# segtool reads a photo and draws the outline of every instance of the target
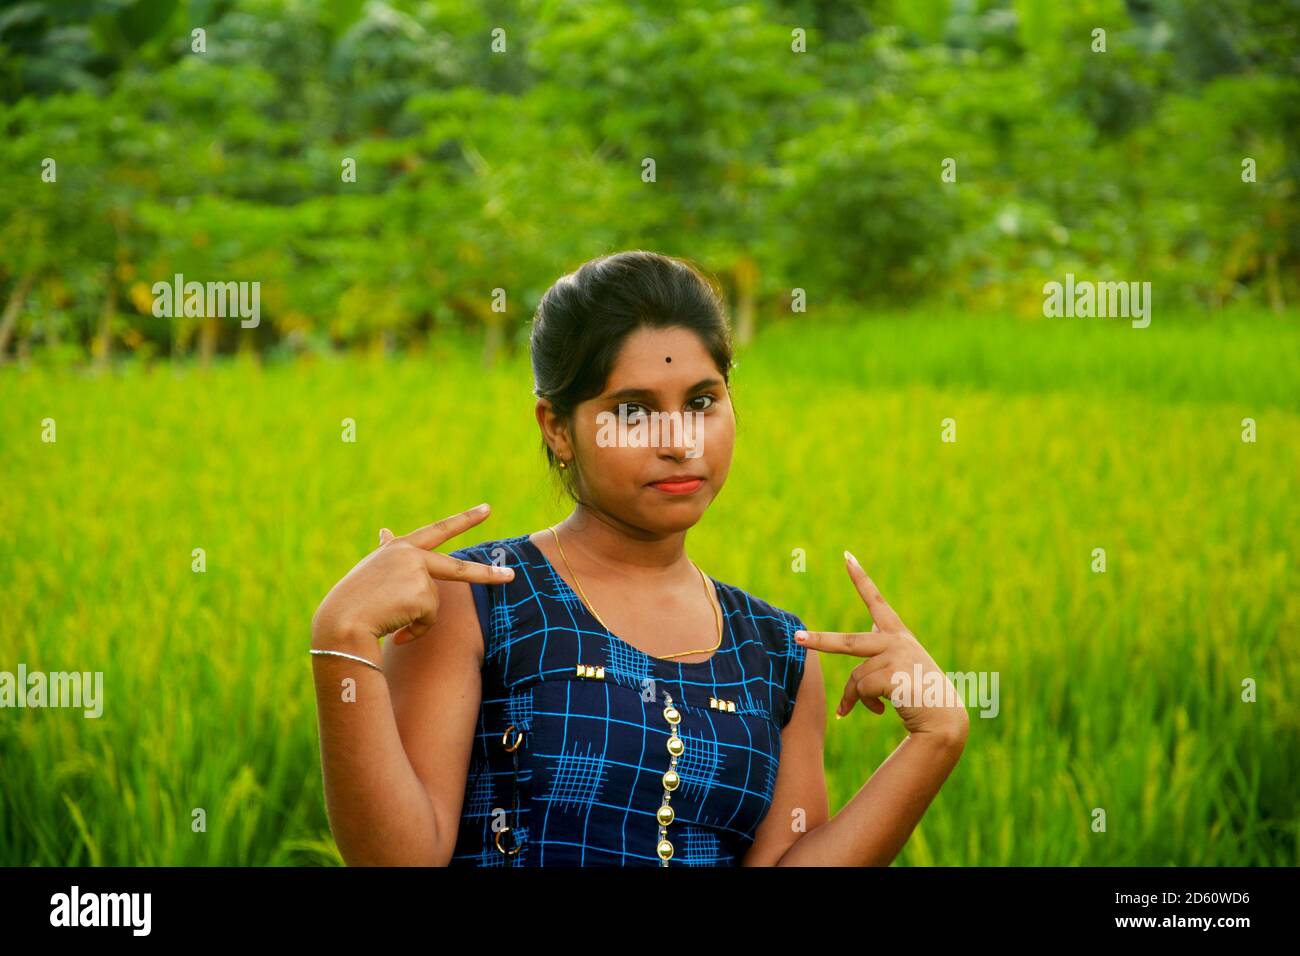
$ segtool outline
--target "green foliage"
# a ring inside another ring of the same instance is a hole
[[[1043,284],[1067,273],[1152,283],[1159,303],[1188,310],[1251,302],[1281,309],[1300,298],[1300,141],[1299,0],[1277,4],[1022,0],[882,0],[862,5],[791,2],[556,3],[527,0],[487,8],[400,2],[114,0],[105,4],[21,2],[0,14],[0,312],[16,316],[0,336],[0,360],[50,347],[182,357],[199,340],[202,353],[319,344],[408,345],[463,325],[516,345],[540,294],[560,274],[599,252],[642,246],[694,258],[720,278],[734,305],[769,320],[789,308],[791,289],[804,288],[814,309],[842,303],[924,303],[1031,314],[1041,307]],[[152,318],[149,288],[179,270],[191,279],[262,282],[264,328]],[[58,183],[41,182],[45,158],[58,161]],[[191,30],[206,30],[206,52],[191,50]],[[1244,159],[1256,162],[1257,182],[1242,182]],[[1093,52],[1093,30],[1106,30],[1106,52]],[[955,161],[956,182],[941,181],[943,161]],[[505,290],[506,312],[492,311],[494,289]],[[793,53],[796,29],[806,32],[807,53]],[[646,158],[655,160],[655,182],[641,180]]]

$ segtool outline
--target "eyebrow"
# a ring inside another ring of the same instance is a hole
[[[658,393],[654,390],[642,388],[625,388],[604,396],[604,400],[632,398],[639,398],[658,399]],[[723,384],[721,379],[716,377],[704,379],[696,383],[686,391],[694,392],[703,388],[715,386]]]

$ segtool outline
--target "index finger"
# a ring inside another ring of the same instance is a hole
[[[499,584],[512,580],[515,572],[512,568],[469,561],[436,552],[426,555],[426,565],[429,576],[443,580],[490,584]]]
[[[871,657],[884,652],[888,642],[887,636],[881,632],[827,632],[802,630],[795,632],[795,639],[802,646],[822,651],[847,654],[863,657]]]
[[[486,518],[491,510],[486,502],[459,514],[437,521],[417,529],[402,537],[418,547],[428,550],[435,548],[450,538],[462,533]]]
[[[858,592],[868,607],[874,622],[886,629],[905,629],[905,626],[899,617],[884,599],[878,588],[851,552],[845,550],[845,555],[848,572]]]

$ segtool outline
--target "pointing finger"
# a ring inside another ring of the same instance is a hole
[[[434,552],[427,555],[426,564],[430,576],[443,580],[490,584],[500,584],[514,579],[514,569],[469,561]]]
[[[460,534],[482,521],[488,516],[490,509],[486,502],[459,514],[434,522],[415,530],[404,536],[409,541],[416,546],[428,550],[432,550],[450,538]]]
[[[906,629],[902,621],[884,599],[878,588],[851,552],[846,550],[844,554],[848,572],[858,592],[868,607],[874,621],[888,629]]]
[[[886,648],[888,639],[883,633],[853,632],[827,632],[802,630],[795,632],[795,638],[800,645],[822,651],[868,657],[882,653]]]

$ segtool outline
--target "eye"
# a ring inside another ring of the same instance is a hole
[[[621,419],[625,421],[631,420],[637,417],[631,410],[636,409],[644,412],[644,407],[636,403],[621,403],[619,406],[619,414]]]
[[[696,409],[702,411],[718,403],[712,395],[704,394],[693,399],[692,402],[697,402],[704,398],[710,403]]]

